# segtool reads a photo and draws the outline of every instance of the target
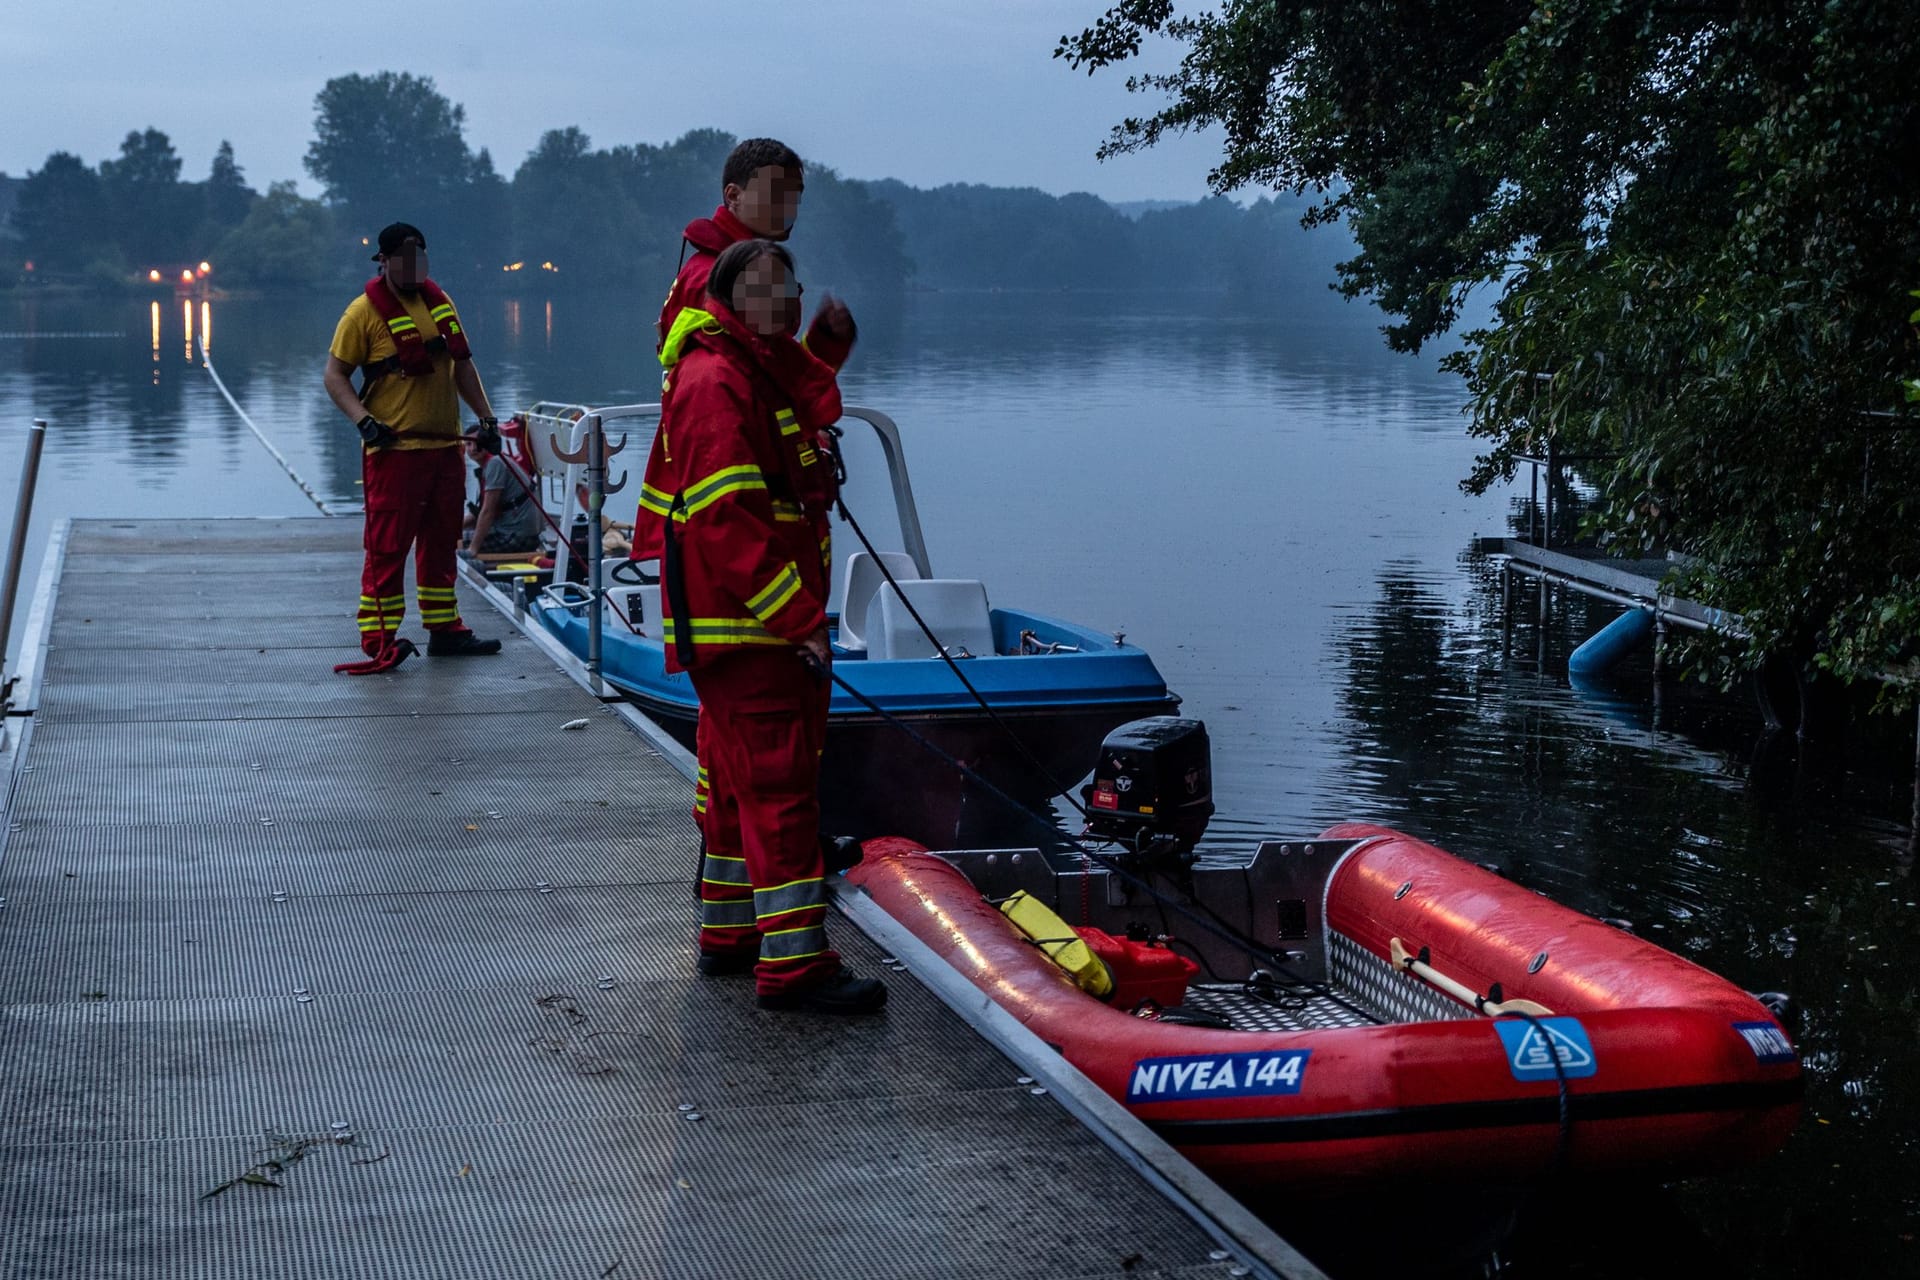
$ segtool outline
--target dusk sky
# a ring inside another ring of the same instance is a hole
[[[959,181],[1091,192],[1113,200],[1199,198],[1220,150],[1217,135],[1171,139],[1147,154],[1099,163],[1092,155],[1114,122],[1150,111],[1158,100],[1124,92],[1125,72],[1076,73],[1050,55],[1060,35],[1092,24],[1104,0],[977,0],[941,5],[868,0],[680,5],[593,0],[537,6],[483,0],[441,9],[365,7],[347,11],[214,0],[181,8],[68,0],[15,7],[0,41],[0,171],[19,177],[61,149],[94,163],[114,155],[126,131],[153,126],[171,135],[189,179],[203,178],[219,140],[230,138],[251,185],[296,178],[307,195],[318,191],[300,163],[312,131],[314,95],[333,76],[391,70],[431,76],[442,93],[466,107],[468,145],[490,148],[498,169],[509,176],[545,129],[579,124],[597,145],[667,142],[694,126],[779,136],[808,158],[858,178],[897,177],[920,187]],[[1162,45],[1145,65],[1169,70],[1178,51]]]

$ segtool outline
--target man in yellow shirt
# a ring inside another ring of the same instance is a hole
[[[355,424],[364,446],[365,556],[358,620],[362,648],[375,662],[343,665],[358,672],[391,668],[414,649],[395,635],[405,612],[404,573],[408,549],[415,550],[417,604],[429,635],[428,656],[473,656],[499,653],[500,641],[479,639],[461,621],[455,596],[456,553],[462,533],[465,489],[458,402],[464,400],[490,434],[497,426],[452,301],[428,276],[425,235],[408,223],[395,223],[380,231],[375,259],[381,271],[347,307],[336,328],[322,381],[333,403]],[[366,375],[357,391],[350,378],[357,369]]]

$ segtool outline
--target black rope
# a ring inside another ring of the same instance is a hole
[[[527,500],[533,502],[534,508],[561,542],[571,547],[572,539],[568,532],[562,529],[555,517],[548,513],[528,477],[524,476],[516,462],[503,451],[493,455],[500,458],[511,476],[522,486]],[[639,634],[638,629],[618,604],[608,596],[603,588],[601,597],[631,633]],[[588,552],[599,555],[595,545],[599,540],[591,527],[592,521],[587,519]]]
[[[1302,989],[1332,1001],[1373,1024],[1384,1022],[1378,1015],[1351,1003],[1327,986],[1302,977],[1288,968],[1283,956],[1234,931],[1222,921],[1216,924],[1155,887],[1150,881],[1129,871],[1119,860],[1097,852],[1055,827],[1052,823],[890,713],[829,668],[828,677],[855,700],[1020,815],[1045,830],[1051,839],[1068,844],[1085,858],[1146,893],[1164,910],[1169,908],[1203,930],[1253,958],[1280,971]]]
[[[1011,727],[1005,723],[963,672],[894,578],[881,555],[874,547],[848,509],[842,497],[835,501],[840,516],[852,529],[863,546],[872,557],[888,585],[893,587],[896,595],[940,656],[992,722],[1005,734],[1043,779],[1083,817],[1089,816],[1083,805],[1071,795],[1071,788],[1059,782]]]
[[[1564,1165],[1570,1144],[1572,1127],[1570,1085],[1559,1049],[1549,1029],[1534,1014],[1513,1010],[1503,1012],[1502,1016],[1511,1016],[1524,1019],[1540,1037],[1553,1065],[1558,1091],[1558,1135],[1554,1157],[1548,1172],[1558,1172]]]

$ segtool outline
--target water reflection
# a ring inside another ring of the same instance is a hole
[[[862,341],[844,380],[848,401],[886,409],[901,424],[935,571],[984,580],[991,599],[1122,631],[1149,649],[1216,744],[1217,849],[1366,816],[1402,826],[1593,914],[1626,917],[1650,937],[1750,987],[1787,989],[1802,1000],[1811,1073],[1809,1119],[1782,1157],[1757,1169],[1660,1193],[1617,1188],[1569,1192],[1564,1219],[1541,1218],[1558,1200],[1536,1201],[1520,1228],[1514,1274],[1647,1274],[1665,1263],[1605,1222],[1615,1209],[1639,1227],[1657,1208],[1709,1241],[1726,1274],[1890,1274],[1909,1267],[1915,1218],[1914,978],[1903,954],[1917,918],[1904,838],[1905,783],[1870,761],[1911,759],[1912,745],[1867,742],[1825,772],[1759,738],[1758,718],[1741,702],[1669,687],[1654,721],[1649,672],[1631,667],[1601,690],[1572,690],[1564,680],[1565,652],[1611,614],[1580,600],[1543,606],[1536,587],[1501,596],[1497,576],[1459,556],[1472,537],[1505,525],[1507,494],[1476,502],[1456,490],[1475,450],[1460,431],[1458,389],[1425,364],[1385,354],[1367,314],[1307,299],[1290,315],[1193,298],[1014,294],[853,299]],[[33,537],[58,515],[306,515],[312,508],[238,423],[191,359],[191,300],[181,314],[188,361],[159,360],[169,319],[152,299],[0,300],[0,439],[35,415],[52,420]],[[493,402],[503,409],[546,398],[609,404],[653,399],[658,295],[548,300],[463,292],[451,281]],[[322,359],[349,293],[336,298],[203,301],[199,336],[221,311],[219,370],[234,395],[326,500],[358,502],[359,441],[319,388]],[[12,336],[119,332],[118,340]]]
[[[1337,640],[1347,656],[1338,704],[1350,727],[1342,744],[1350,803],[1593,915],[1626,918],[1641,934],[1753,990],[1788,990],[1800,1008],[1798,1038],[1809,1069],[1808,1118],[1780,1156],[1755,1168],[1662,1191],[1624,1185],[1598,1187],[1601,1198],[1658,1213],[1632,1238],[1583,1239],[1575,1257],[1565,1247],[1586,1214],[1545,1195],[1532,1199],[1504,1253],[1511,1276],[1702,1275],[1687,1268],[1712,1252],[1722,1260],[1713,1275],[1894,1274],[1910,1260],[1920,1192],[1908,1165],[1920,1127],[1920,1077],[1911,1048],[1920,981],[1894,954],[1920,918],[1893,787],[1863,808],[1859,785],[1839,793],[1810,790],[1788,807],[1765,803],[1775,780],[1749,770],[1756,744],[1779,746],[1745,702],[1684,687],[1667,689],[1665,728],[1653,727],[1651,668],[1631,670],[1601,689],[1575,690],[1564,679],[1565,654],[1612,615],[1582,598],[1556,602],[1543,621],[1534,585],[1503,601],[1495,569],[1479,566],[1480,589],[1461,602],[1443,592],[1445,580],[1416,564],[1394,564],[1381,573],[1372,607],[1354,617]],[[1902,757],[1897,731],[1877,743],[1882,774]]]

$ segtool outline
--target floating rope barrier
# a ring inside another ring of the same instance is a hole
[[[215,386],[228,404],[274,459],[302,491],[318,508],[323,514],[331,516],[337,514],[298,473],[283,454],[249,416],[227,388],[211,361],[210,352],[203,335],[199,341],[203,363]]]

